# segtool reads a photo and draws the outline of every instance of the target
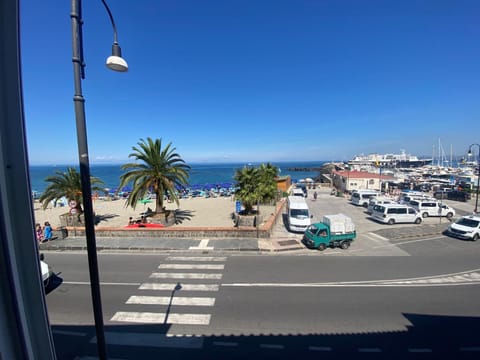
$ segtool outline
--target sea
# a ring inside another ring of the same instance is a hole
[[[190,164],[191,168],[189,175],[189,185],[193,185],[202,186],[208,184],[215,184],[234,183],[233,177],[237,169],[241,169],[245,166],[257,166],[261,163],[214,163]],[[287,162],[271,163],[279,168],[279,176],[290,175],[293,183],[307,178],[314,178],[319,175],[319,171],[309,171],[306,169],[319,169],[326,161],[309,161],[307,162]],[[37,194],[41,194],[49,184],[45,182],[45,178],[56,174],[56,172],[64,172],[69,167],[74,167],[78,170],[78,166],[74,165],[30,165],[30,174],[31,190]],[[121,164],[90,164],[90,175],[99,178],[104,182],[104,187],[110,189],[114,189],[118,188],[120,176],[123,172],[121,169]]]

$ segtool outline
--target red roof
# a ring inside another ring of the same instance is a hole
[[[395,178],[389,175],[376,173],[371,173],[363,171],[351,170],[353,171],[333,171],[334,174],[347,178],[347,177],[351,179],[373,179],[390,180],[394,180]]]

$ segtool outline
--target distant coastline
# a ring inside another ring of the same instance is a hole
[[[250,164],[246,163],[188,163],[191,167],[189,183],[191,185],[214,184],[218,183],[233,182],[233,178],[236,169],[242,168]],[[325,161],[300,161],[296,162],[270,162],[279,168],[281,176],[290,175],[293,181],[297,181],[308,177],[313,178],[319,175],[319,170]],[[30,179],[32,191],[43,192],[47,185],[44,180],[48,176],[55,175],[55,171],[64,171],[68,167],[74,167],[78,169],[78,165],[60,165],[30,165]],[[100,178],[105,184],[105,188],[116,188],[119,183],[119,179],[122,172],[120,168],[121,164],[90,164],[91,175]],[[254,166],[258,166],[261,162],[256,163],[250,163]]]

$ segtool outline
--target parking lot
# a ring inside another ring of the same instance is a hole
[[[399,224],[389,225],[380,223],[371,219],[365,208],[353,205],[348,198],[341,196],[335,196],[330,194],[330,188],[318,188],[314,190],[309,188],[306,201],[313,216],[312,222],[318,222],[322,220],[323,215],[342,213],[352,218],[356,227],[357,237],[349,250],[344,251],[337,249],[328,249],[326,253],[335,253],[371,255],[377,256],[382,255],[409,255],[399,248],[396,245],[402,242],[414,241],[423,238],[440,237],[451,221],[444,217],[432,217],[424,218],[421,224]],[[444,202],[455,209],[456,214],[452,221],[461,216],[467,214],[472,213],[474,206],[474,201],[473,199],[468,202],[461,202],[444,200]],[[288,237],[294,238],[299,242],[304,235],[288,232]],[[314,201],[314,191],[317,191],[317,199]],[[313,250],[304,249],[308,252]]]

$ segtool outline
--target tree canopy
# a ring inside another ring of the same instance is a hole
[[[149,137],[145,140],[141,138],[137,145],[132,147],[133,152],[128,156],[137,162],[122,165],[121,169],[127,171],[120,176],[120,183],[119,188],[131,183],[132,185],[132,190],[127,199],[127,206],[136,207],[139,201],[143,199],[152,191],[156,196],[155,207],[155,213],[164,213],[164,196],[168,194],[169,197],[178,204],[179,202],[176,186],[183,186],[187,184],[189,176],[190,166],[185,163],[170,142],[163,149],[161,139],[154,140]]]
[[[240,169],[237,169],[233,179],[237,182],[237,189],[235,193],[236,198],[241,201],[245,209],[245,213],[249,214],[253,212],[253,206],[258,203],[270,200],[275,198],[277,191],[277,186],[276,179],[278,175],[278,168],[270,163],[262,164],[258,167],[246,166]]]
[[[68,167],[66,172],[58,171],[55,172],[56,175],[49,176],[45,178],[45,182],[50,183],[40,197],[39,200],[42,204],[43,209],[46,209],[51,201],[56,201],[65,196],[70,204],[72,200],[76,202],[76,208],[79,213],[83,212],[81,205],[83,203],[81,179],[80,173],[74,167]],[[104,184],[103,181],[98,178],[90,176],[92,191],[103,191],[103,187],[99,186]]]

